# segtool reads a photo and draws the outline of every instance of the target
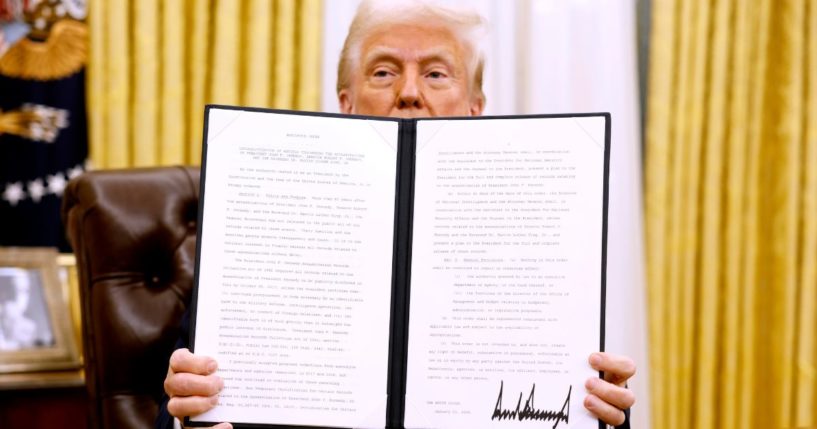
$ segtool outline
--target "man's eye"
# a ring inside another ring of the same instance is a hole
[[[373,74],[374,77],[378,77],[380,78],[387,77],[389,76],[389,72],[386,70],[376,70]]]
[[[447,76],[443,73],[438,71],[432,71],[427,74],[427,76],[433,79],[440,79],[445,77]]]

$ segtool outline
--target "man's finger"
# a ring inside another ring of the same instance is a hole
[[[174,397],[169,400],[167,407],[169,414],[181,420],[185,417],[198,415],[213,408],[217,403],[218,399],[217,395],[207,397],[194,396],[188,397]]]
[[[603,401],[594,395],[589,393],[585,398],[584,403],[585,408],[608,425],[618,426],[624,423],[626,417],[623,411]]]
[[[631,378],[636,373],[636,367],[634,362],[629,357],[600,352],[591,354],[589,361],[592,368],[604,372],[604,379],[611,383],[621,386],[625,385],[627,380]]]
[[[635,402],[635,396],[631,390],[615,385],[598,378],[589,378],[586,383],[585,386],[589,392],[605,402],[609,403],[619,409],[624,409],[631,408]]]
[[[177,373],[166,378],[164,385],[165,392],[171,397],[180,396],[203,396],[207,397],[218,394],[223,387],[223,380],[219,377],[215,375],[200,375],[189,373]]]
[[[211,426],[210,429],[231,429],[234,427],[229,423],[223,422],[225,423],[220,423],[214,426]],[[185,429],[189,429],[190,428],[185,427]]]
[[[175,373],[184,372],[202,375],[208,375],[212,373],[216,370],[217,366],[216,362],[213,358],[191,354],[188,349],[178,349],[171,355],[169,369]]]

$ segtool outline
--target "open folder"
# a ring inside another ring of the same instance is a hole
[[[455,118],[396,119],[210,105],[206,109],[191,342],[194,353],[215,357],[225,386],[214,409],[184,421],[188,426],[205,426],[228,420],[238,427],[437,428],[603,428],[583,407],[585,379],[599,375],[586,363],[590,354],[604,348],[605,276],[610,117],[607,113]]]

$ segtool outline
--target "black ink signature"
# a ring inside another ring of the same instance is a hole
[[[491,420],[497,419],[500,420],[507,419],[511,420],[516,419],[523,421],[528,419],[535,420],[547,421],[551,420],[555,421],[552,429],[555,429],[562,420],[567,425],[569,418],[569,413],[570,397],[572,390],[572,385],[570,386],[564,404],[559,412],[547,410],[538,410],[534,408],[534,399],[535,385],[534,383],[529,395],[522,409],[522,393],[520,392],[518,401],[515,410],[502,409],[502,404],[504,381],[501,381],[500,390]]]

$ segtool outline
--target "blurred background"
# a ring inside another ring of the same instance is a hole
[[[817,427],[817,114],[817,3],[807,0],[452,0],[439,3],[474,9],[487,18],[486,115],[604,111],[613,113],[608,246],[607,350],[632,356],[639,370],[630,385],[638,397],[632,412],[633,428]],[[60,202],[67,182],[89,170],[200,164],[203,107],[207,103],[337,112],[335,82],[339,52],[358,3],[353,0],[0,0],[0,246],[55,247],[70,254],[60,218]],[[0,422],[35,421],[39,409],[60,410],[84,428],[82,372],[74,381],[48,384],[35,377],[6,385],[3,398],[23,398],[0,406]]]

